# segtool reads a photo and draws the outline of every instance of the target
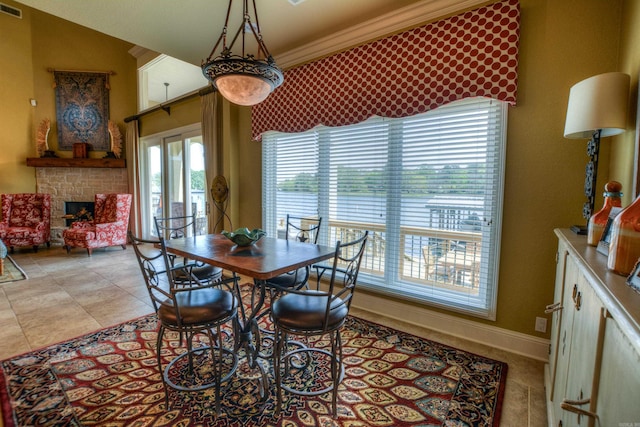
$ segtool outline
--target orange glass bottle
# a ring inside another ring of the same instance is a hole
[[[621,207],[622,186],[623,185],[616,181],[608,181],[604,187],[604,205],[602,209],[591,216],[588,223],[588,228],[587,243],[592,246],[597,246],[608,220],[612,207]]]
[[[615,218],[611,227],[611,236],[607,263],[608,269],[622,275],[629,275],[640,256],[640,195],[633,203],[622,210]]]

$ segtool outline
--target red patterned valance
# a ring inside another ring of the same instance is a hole
[[[518,0],[504,0],[490,5],[354,48],[327,58],[286,71],[284,83],[266,100],[252,108],[252,137],[260,141],[262,133],[271,130],[286,132],[302,132],[319,124],[338,126],[361,122],[372,116],[401,117],[421,113],[458,99],[477,96],[485,96],[515,104],[516,97],[520,9]]]

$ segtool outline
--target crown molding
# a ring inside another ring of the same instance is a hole
[[[279,66],[284,69],[290,68],[328,56],[347,49],[356,46],[393,34],[468,10],[495,2],[484,0],[425,0],[389,13],[291,50],[278,55],[276,59]]]

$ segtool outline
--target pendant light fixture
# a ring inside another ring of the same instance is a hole
[[[202,62],[203,74],[224,97],[233,103],[246,106],[251,106],[259,103],[266,99],[273,90],[282,84],[284,77],[282,72],[277,66],[273,57],[269,54],[261,35],[256,9],[255,0],[251,0],[252,10],[249,10],[249,0],[241,0],[243,4],[243,19],[237,31],[228,45],[227,41],[229,21],[232,9],[233,0],[229,0],[225,23],[221,34],[208,58]],[[241,55],[233,54],[232,50],[235,43],[241,38]],[[254,47],[256,50],[256,54],[245,53],[245,49]],[[246,37],[247,33],[251,34],[255,40],[255,47],[251,37]],[[252,22],[251,14],[256,22]]]

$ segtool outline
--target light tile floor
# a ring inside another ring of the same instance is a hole
[[[17,249],[12,256],[28,275],[29,280],[0,284],[0,359],[25,352],[151,313],[152,310],[134,253],[130,247],[123,251],[120,247],[94,250],[93,255],[89,258],[85,250],[75,249],[69,254],[59,246],[47,249],[43,247],[36,254],[30,249]],[[541,362],[503,351],[353,308],[352,314],[438,342],[509,363],[507,382],[501,425],[511,427],[541,427],[547,424],[544,388],[544,366]]]

